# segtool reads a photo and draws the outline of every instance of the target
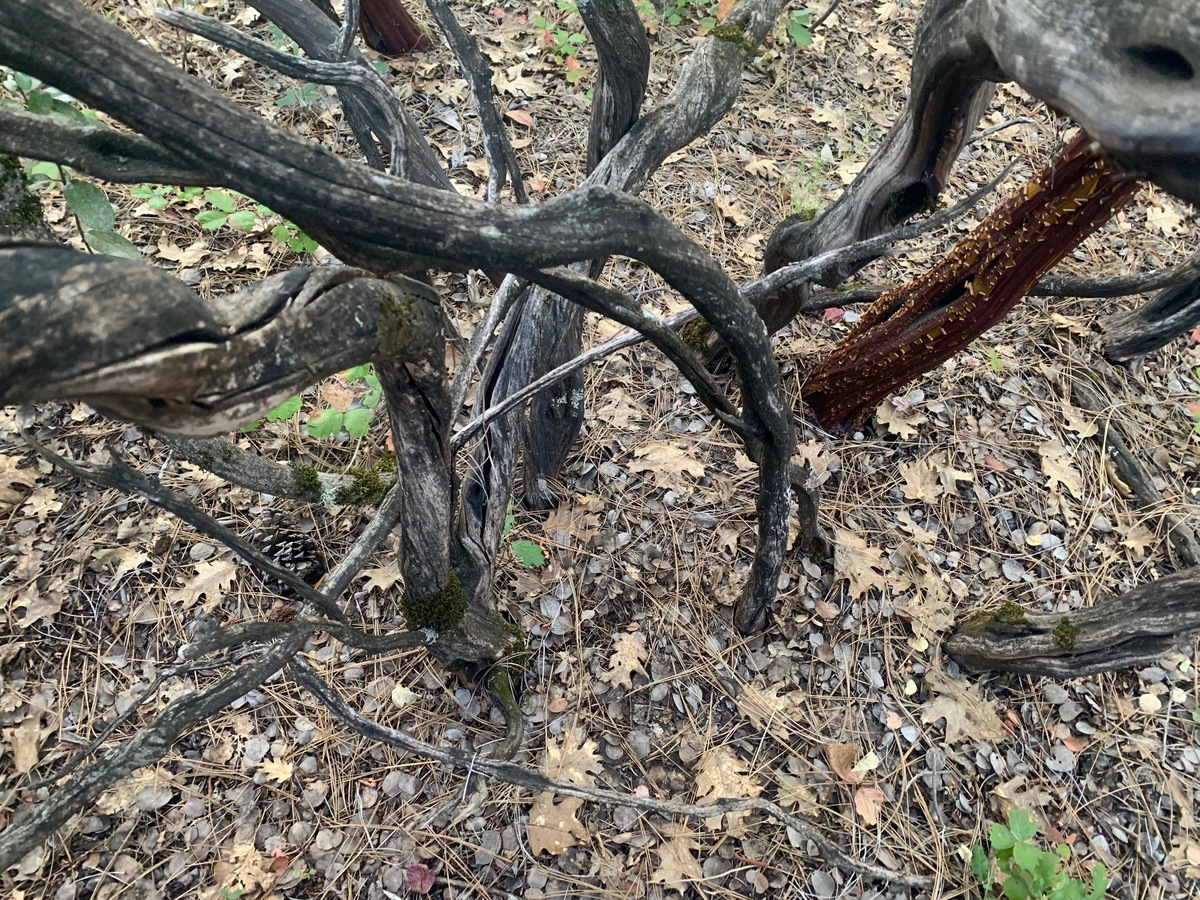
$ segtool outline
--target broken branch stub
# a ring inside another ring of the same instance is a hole
[[[76,399],[114,416],[170,434],[204,436],[233,432],[319,379],[376,356],[386,342],[390,353],[401,353],[442,328],[437,297],[427,286],[402,276],[387,279],[350,268],[300,268],[272,277],[233,294],[204,299],[165,271],[128,260],[82,253],[60,245],[32,242],[0,242],[0,332],[6,336],[6,352],[0,355],[0,404],[14,404],[52,399]]]

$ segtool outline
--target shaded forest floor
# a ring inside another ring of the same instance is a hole
[[[974,896],[965,853],[1014,807],[1028,810],[1051,840],[1073,846],[1075,877],[1104,862],[1121,898],[1192,897],[1200,870],[1200,715],[1194,644],[1143,670],[1062,683],[1011,676],[964,680],[938,647],[955,620],[1009,600],[1032,610],[1070,611],[1176,570],[1159,525],[1128,500],[1104,456],[1102,426],[1070,400],[1081,372],[1100,372],[1118,421],[1174,512],[1194,522],[1200,512],[1198,347],[1183,339],[1124,368],[1098,362],[1103,320],[1135,300],[1029,299],[970,348],[889,401],[862,431],[837,439],[799,420],[802,450],[820,480],[824,519],[837,543],[833,559],[788,558],[770,630],[744,639],[728,621],[753,549],[753,467],[659,353],[636,346],[590,369],[585,430],[564,474],[562,505],[548,514],[517,511],[510,539],[539,545],[546,564],[532,568],[506,548],[498,601],[528,633],[532,653],[522,699],[529,731],[519,759],[552,775],[669,799],[763,796],[810,818],[857,857],[935,878],[934,897]],[[67,826],[57,841],[2,876],[12,898],[396,897],[425,886],[407,870],[422,863],[434,873],[433,897],[911,896],[832,872],[794,832],[754,815],[687,821],[545,797],[474,779],[380,747],[345,729],[289,680],[275,679],[187,737],[157,766],[141,771]],[[8,814],[175,661],[189,623],[204,610],[236,620],[265,614],[275,599],[230,554],[143,501],[83,486],[35,459],[16,438],[13,410],[0,411],[0,762]],[[642,195],[698,239],[741,283],[757,275],[767,234],[783,215],[828,203],[861,168],[904,102],[915,8],[856,0],[844,4],[807,49],[794,49],[781,26],[745,73],[740,104],[707,138],[674,155]],[[594,59],[586,43],[565,63],[535,15],[578,31],[568,12],[524,5],[458,10],[494,63],[497,87],[534,201],[570,190],[582,177]],[[484,751],[504,733],[497,709],[420,651],[369,660],[319,635],[307,655],[363,712],[430,742]],[[251,232],[201,227],[211,201],[167,191],[164,204],[111,187],[120,229],[148,258],[203,291],[221,293],[306,261],[269,234],[278,221],[239,200],[256,218]],[[226,484],[169,455],[157,441],[78,405],[48,404],[39,411],[39,433],[83,458],[114,440],[148,472],[242,530],[281,516],[337,558],[366,519],[353,507],[314,511]],[[158,25],[139,4],[104,4],[139,35],[198,74],[281,124],[350,153],[348,132],[326,98]],[[482,195],[485,176],[477,117],[448,50],[440,48],[391,63],[392,77],[463,193]],[[1061,267],[1088,276],[1148,270],[1177,262],[1196,245],[1196,211],[1150,189]],[[237,438],[269,456],[335,468],[371,465],[386,453],[384,427],[311,439],[321,414],[362,409],[368,385],[338,377],[305,393],[302,411]],[[946,196],[955,201],[1017,159],[1017,171],[985,207],[1049,160],[1069,125],[1018,92],[1002,87],[982,126],[1011,125],[969,145]],[[857,317],[850,307],[793,323],[774,343],[792,397],[807,367]],[[893,285],[923,270],[986,213],[980,208],[948,230],[908,244],[858,277]],[[401,626],[393,544],[354,586],[357,609],[384,632]],[[694,20],[656,33],[649,97],[660,103],[698,37]],[[486,307],[489,285],[457,274],[437,280],[450,315],[466,337]],[[662,313],[682,304],[641,268],[618,259],[605,276]],[[108,740],[115,742],[154,715],[187,685],[171,680]],[[82,247],[60,194],[43,194],[59,234]],[[618,333],[613,323],[590,321],[591,341]]]

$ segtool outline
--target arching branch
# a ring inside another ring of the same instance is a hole
[[[302,268],[278,275],[231,295],[205,300],[166,272],[132,261],[84,254],[53,244],[0,243],[0,327],[10,344],[0,359],[0,402],[10,404],[54,398],[84,400],[96,408],[164,432],[200,436],[231,432],[319,379],[375,356],[384,345],[397,352],[441,327],[436,296],[428,287],[406,278],[380,279],[360,270],[341,268]]]

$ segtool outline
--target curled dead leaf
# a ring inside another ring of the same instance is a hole
[[[886,799],[884,792],[876,787],[862,787],[855,791],[854,798],[855,809],[864,824],[873,826],[878,824],[880,810]]]
[[[859,749],[856,745],[844,743],[833,743],[825,746],[826,758],[831,769],[841,780],[849,784],[859,784],[862,779],[862,773],[854,769],[859,757]]]

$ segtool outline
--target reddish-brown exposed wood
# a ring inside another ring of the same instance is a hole
[[[401,0],[361,0],[359,24],[364,38],[370,47],[380,53],[391,56],[399,56],[410,52],[428,50],[432,44],[428,30],[415,19]]]
[[[881,296],[849,333],[814,369],[804,389],[804,397],[818,420],[826,427],[845,428],[863,420],[887,395],[955,354],[1005,316],[1042,276],[1082,240],[1103,224],[1137,192],[1138,183],[1082,133],[1067,145],[1056,160],[996,208],[985,220],[936,266],[923,275]]]

